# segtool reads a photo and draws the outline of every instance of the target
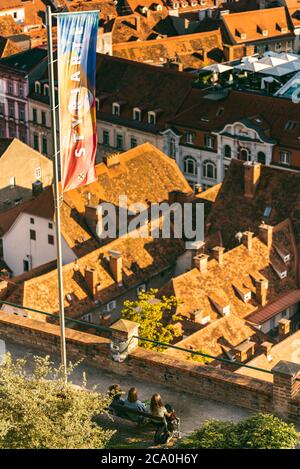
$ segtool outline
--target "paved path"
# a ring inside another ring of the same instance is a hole
[[[91,366],[83,365],[79,365],[72,375],[71,379],[76,384],[80,384],[83,371],[87,375],[88,388],[96,385],[99,391],[105,392],[112,383],[119,383],[125,392],[132,386],[137,386],[141,400],[149,399],[156,392],[160,393],[164,402],[171,402],[174,406],[178,415],[181,419],[181,429],[184,436],[200,426],[205,420],[215,418],[226,420],[238,421],[250,415],[250,411],[234,406],[221,403],[208,399],[204,399],[198,396],[181,391],[176,391],[162,385],[142,380],[133,379],[107,372]],[[25,355],[39,354],[28,347],[6,342],[6,350],[10,352],[14,358],[24,357]],[[55,362],[59,359],[56,357],[52,357]]]

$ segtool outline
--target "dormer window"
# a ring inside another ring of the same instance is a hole
[[[49,86],[50,85],[46,84],[45,83],[43,92],[44,96],[49,96]]]
[[[138,108],[134,108],[133,111],[133,120],[137,121],[141,121],[142,115],[142,113],[140,109]]]
[[[152,111],[148,112],[148,123],[152,125],[155,125],[156,123],[156,113]]]
[[[115,116],[120,116],[120,104],[118,103],[113,103],[112,106],[112,114]]]
[[[36,81],[35,84],[35,93],[40,94],[41,94],[41,86],[40,82]]]

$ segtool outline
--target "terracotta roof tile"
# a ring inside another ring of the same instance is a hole
[[[229,35],[230,39],[233,44],[241,44],[248,42],[267,39],[266,37],[271,38],[280,37],[291,33],[288,23],[285,7],[280,7],[276,8],[271,8],[252,11],[247,11],[239,13],[233,13],[223,16],[223,21]],[[263,35],[263,31],[266,31],[266,36]],[[241,36],[244,33],[246,37]]]

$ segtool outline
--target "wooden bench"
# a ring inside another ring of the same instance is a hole
[[[146,422],[144,421],[151,423],[155,428],[154,440],[156,443],[156,438],[159,432],[168,432],[168,428],[166,418],[162,417],[155,416],[148,412],[145,412],[130,408],[125,405],[121,404],[113,403],[109,408],[109,413],[123,419],[139,424]]]

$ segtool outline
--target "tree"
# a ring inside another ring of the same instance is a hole
[[[178,337],[181,333],[180,329],[173,322],[180,320],[180,316],[175,312],[179,302],[174,296],[157,298],[157,289],[151,289],[147,292],[141,292],[138,296],[138,300],[134,301],[128,300],[124,302],[124,306],[122,312],[122,318],[130,320],[139,323],[139,334],[141,337],[169,344],[174,337]],[[141,341],[140,345],[144,348],[158,350],[164,350],[164,347],[145,341]]]
[[[107,396],[97,393],[95,389],[87,390],[85,377],[83,375],[82,386],[74,386],[71,382],[65,383],[60,369],[55,368],[48,358],[34,357],[33,368],[27,375],[28,364],[25,359],[12,360],[11,355],[7,354],[0,369],[0,449],[27,449],[88,448],[104,448],[114,433],[113,431],[102,429],[95,421],[96,416],[105,413],[110,400]],[[69,365],[68,376],[73,371],[74,365]]]
[[[287,424],[277,417],[273,415],[269,414],[258,413],[236,424],[232,422],[225,422],[217,420],[212,420],[206,421],[201,429],[193,433],[182,441],[181,447],[188,448],[211,449],[291,449],[295,447],[299,440],[299,435],[293,424]]]

